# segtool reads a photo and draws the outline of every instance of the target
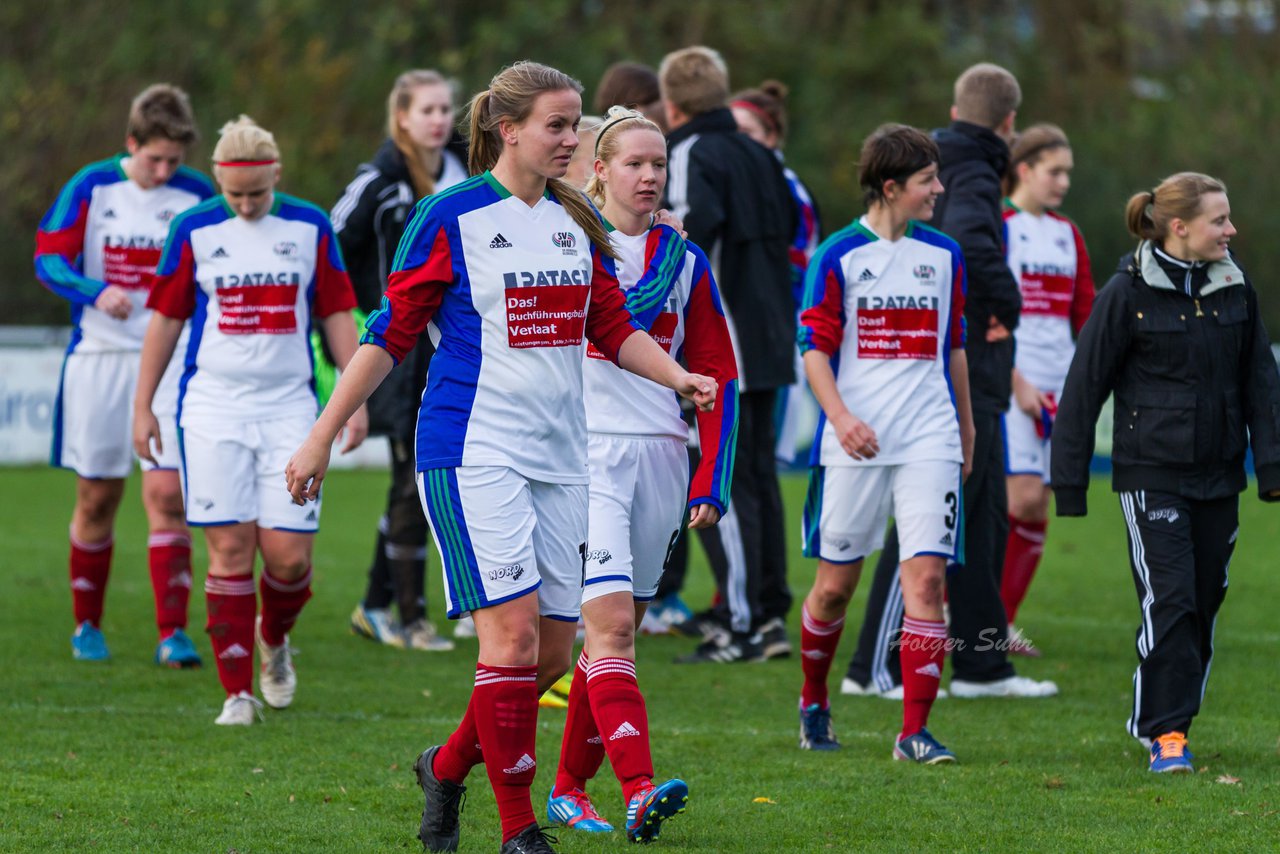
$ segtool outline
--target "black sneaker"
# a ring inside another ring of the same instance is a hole
[[[688,619],[673,626],[673,630],[679,634],[689,637],[709,640],[720,633],[729,630],[727,626],[719,615],[711,608],[694,614]]]
[[[500,850],[500,854],[555,854],[550,842],[558,844],[558,839],[533,823],[527,827],[516,836],[504,843]]]
[[[785,658],[791,656],[792,648],[783,619],[779,617],[775,617],[762,625],[759,632],[762,639],[763,653],[765,659]]]
[[[425,799],[424,807],[418,836],[426,850],[433,852],[457,852],[459,841],[459,815],[465,801],[465,786],[437,778],[433,769],[433,759],[441,747],[433,746],[421,754],[415,762],[414,770]]]
[[[711,662],[718,663],[759,662],[765,660],[761,635],[736,632],[721,632],[700,644],[692,653],[675,658],[675,663],[681,664]]]

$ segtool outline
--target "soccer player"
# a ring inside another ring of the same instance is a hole
[[[133,465],[131,407],[143,338],[151,312],[145,306],[170,222],[180,213],[215,194],[209,178],[182,164],[188,149],[197,139],[197,129],[186,92],[164,83],[147,87],[131,104],[126,132],[126,153],[87,166],[67,183],[41,222],[36,240],[35,271],[41,283],[71,304],[73,331],[62,373],[55,414],[52,464],[77,473],[76,498],[70,528],[70,577],[76,628],[71,642],[77,660],[103,660],[110,656],[101,628],[104,599],[112,560],[114,524],[127,476]],[[198,667],[202,660],[185,631],[191,582],[191,539],[185,521],[178,473],[175,418],[179,364],[165,372],[157,404],[166,450],[142,461],[142,498],[149,529],[148,558],[159,636],[155,662],[172,667]]]
[[[175,218],[147,305],[155,311],[146,332],[134,409],[134,448],[143,459],[165,447],[152,406],[162,370],[172,357],[184,324],[190,319],[192,333],[184,351],[178,411],[180,452],[188,525],[204,528],[210,566],[205,586],[209,634],[226,698],[217,725],[251,725],[262,703],[251,693],[254,642],[261,660],[260,693],[274,709],[290,705],[297,686],[287,635],[311,593],[311,553],[320,507],[296,507],[279,484],[289,454],[311,427],[317,411],[309,337],[313,316],[319,321],[341,369],[356,349],[355,300],[327,214],[309,203],[275,191],[281,172],[279,149],[270,133],[243,116],[225,125],[213,153],[214,174],[223,193]],[[363,408],[348,422],[346,449],[359,445],[368,426]],[[256,553],[262,553],[261,613],[257,608],[252,570]]]
[[[1055,428],[1051,473],[1059,516],[1084,516],[1097,417],[1106,398],[1115,394],[1112,487],[1119,495],[1129,541],[1132,573],[1141,611],[1129,732],[1150,748],[1149,770],[1159,773],[1190,773],[1195,771],[1186,736],[1203,700],[1213,656],[1216,618],[1227,591],[1228,569],[1237,540],[1239,495],[1246,487],[1245,456],[1251,444],[1260,498],[1280,501],[1280,378],[1260,313],[1256,291],[1228,248],[1236,233],[1225,185],[1205,174],[1179,173],[1165,179],[1153,190],[1133,194],[1126,207],[1126,223],[1139,244],[1099,293],[1069,369]]]
[[[453,88],[448,80],[433,70],[410,70],[398,76],[386,104],[388,135],[371,162],[362,164],[329,215],[355,290],[360,315],[366,316],[379,308],[395,253],[415,202],[467,179],[465,144],[454,130]],[[370,432],[387,436],[391,453],[391,480],[385,512],[381,517],[365,595],[351,615],[352,632],[397,647],[440,652],[454,648],[452,642],[439,635],[427,615],[424,583],[428,527],[417,495],[413,448],[418,407],[433,347],[425,340],[409,360],[398,366],[369,400]],[[399,620],[391,612],[392,601],[397,605]]]
[[[628,308],[660,344],[693,371],[713,377],[720,387],[714,410],[698,413],[702,457],[691,484],[685,444],[689,435],[676,398],[664,387],[621,370],[590,347],[583,367],[590,471],[589,536],[582,610],[587,638],[573,679],[558,772],[547,806],[549,821],[585,831],[613,830],[598,814],[584,790],[606,755],[622,786],[629,839],[646,843],[657,836],[662,822],[684,808],[688,785],[672,779],[654,787],[647,710],[636,680],[635,631],[657,591],[665,557],[678,535],[688,506],[691,529],[715,525],[728,505],[736,424],[736,367],[720,300],[704,254],[665,223],[665,211],[655,218],[666,180],[667,154],[662,130],[638,112],[615,105],[598,131],[594,175],[586,190],[607,221]]]
[[[1009,625],[1010,652],[1038,657],[1039,651],[1013,623],[1043,553],[1051,492],[1048,476],[1052,420],[1074,350],[1074,339],[1090,313],[1095,292],[1086,248],[1076,224],[1057,212],[1069,188],[1073,159],[1067,136],[1056,126],[1038,123],[1021,133],[1012,145],[1004,215],[1006,253],[1010,269],[1019,281],[1022,297],[1021,321],[1015,333],[1016,349],[1012,400],[1004,418],[1009,524],[1001,584],[1001,595]]]
[[[926,134],[909,126],[886,124],[865,139],[858,162],[868,213],[823,242],[810,265],[798,337],[809,382],[823,412],[816,436],[804,519],[805,555],[818,558],[817,576],[803,606],[801,646],[804,680],[800,703],[800,748],[829,751],[839,747],[831,723],[826,680],[865,556],[881,548],[889,517],[895,518],[901,542],[901,581],[905,610],[901,648],[904,684],[903,728],[895,741],[894,758],[932,765],[956,760],[925,728],[938,688],[947,649],[942,597],[947,563],[964,561],[960,547],[961,483],[971,464],[974,432],[969,397],[963,322],[965,275],[960,249],[952,239],[926,226],[943,187],[938,178],[939,146]]]
[[[311,434],[285,469],[289,491],[300,504],[318,495],[333,439],[342,423],[411,347],[429,322],[438,338],[419,417],[417,453],[418,486],[444,567],[449,617],[471,611],[480,643],[474,690],[462,722],[445,744],[426,749],[414,764],[425,800],[419,837],[433,851],[457,850],[460,801],[469,769],[483,762],[494,790],[505,852],[550,852],[534,816],[529,790],[535,770],[537,695],[568,670],[581,604],[588,515],[587,431],[582,396],[584,334],[606,357],[710,409],[717,393],[714,379],[686,372],[631,319],[613,271],[612,248],[598,214],[582,194],[562,181],[578,139],[582,84],[555,69],[529,61],[503,68],[470,103],[469,167],[474,177],[418,204],[398,252],[382,310],[369,319],[362,343]]]

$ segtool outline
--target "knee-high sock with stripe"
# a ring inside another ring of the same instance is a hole
[[[76,626],[88,620],[94,627],[100,627],[113,550],[113,538],[109,537],[101,542],[91,543],[82,542],[71,536],[70,541],[69,574],[73,600],[73,611]]]
[[[653,772],[646,707],[636,679],[635,662],[624,658],[597,658],[590,661],[587,673],[588,698],[607,755],[621,786],[625,803],[640,789],[651,785]]]
[[[1001,581],[1001,597],[1009,624],[1014,622],[1017,611],[1027,592],[1043,553],[1048,521],[1021,521],[1010,516],[1009,521],[1009,532],[1007,537],[1006,550]]]
[[[829,706],[827,681],[844,625],[844,616],[830,621],[821,621],[812,616],[806,604],[802,607],[801,661],[804,680],[801,696],[801,707],[817,704],[823,709]]]
[[[587,781],[593,778],[602,764],[605,754],[602,738],[594,717],[589,697],[588,680],[589,662],[585,650],[579,656],[570,689],[564,734],[553,794],[562,795],[574,789],[585,790]]]
[[[918,732],[926,726],[931,707],[937,696],[946,653],[947,631],[944,621],[915,619],[907,615],[903,620],[900,651],[904,701],[902,737],[909,736]]]
[[[492,786],[502,825],[502,837],[504,843],[535,822],[530,790],[536,771],[536,728],[538,708],[537,666],[500,666],[481,663],[477,667],[473,698],[476,726],[487,772]]]
[[[461,785],[473,767],[483,762],[483,756],[479,742],[475,713],[476,697],[474,690],[462,721],[434,757],[433,770],[437,778]],[[477,678],[481,667],[477,665]]]
[[[264,570],[261,576],[259,587],[262,599],[262,638],[270,646],[278,646],[284,643],[285,637],[294,625],[303,607],[312,595],[311,590],[312,571],[310,567],[302,577],[291,581],[279,579]]]
[[[208,576],[205,583],[207,610],[206,630],[210,637],[220,681],[228,695],[251,691],[253,674],[254,624],[256,612],[256,597],[252,573],[232,576]]]
[[[177,629],[185,629],[188,618],[189,598],[192,586],[191,561],[191,535],[185,531],[155,531],[150,534],[148,541],[148,555],[149,571],[155,604],[157,625],[161,639],[167,638]]]

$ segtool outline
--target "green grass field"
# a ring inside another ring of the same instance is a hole
[[[1203,713],[1191,740],[1200,773],[1168,779],[1147,773],[1144,750],[1125,734],[1137,613],[1118,508],[1102,484],[1094,491],[1092,517],[1054,521],[1043,566],[1020,620],[1046,657],[1018,664],[1022,674],[1057,680],[1062,695],[1052,700],[941,700],[929,726],[961,758],[958,766],[926,769],[890,761],[901,707],[882,699],[833,696],[835,722],[844,750],[816,755],[796,749],[798,658],[755,665],[674,667],[667,663],[691,643],[677,638],[645,638],[640,643],[640,680],[648,699],[657,774],[682,776],[692,788],[689,811],[666,827],[658,845],[681,851],[1015,851],[1260,850],[1280,847],[1280,719],[1276,689],[1280,576],[1275,571],[1280,514],[1246,495],[1230,593],[1217,628],[1217,655]],[[421,798],[410,769],[417,752],[450,733],[470,692],[475,641],[447,655],[400,652],[349,636],[346,619],[362,590],[373,528],[386,491],[384,474],[336,472],[327,483],[323,530],[317,546],[315,594],[294,633],[301,685],[294,706],[251,728],[231,731],[212,725],[223,698],[213,668],[178,673],[153,666],[154,634],[143,521],[133,479],[122,516],[104,627],[114,658],[103,665],[73,662],[68,646],[71,622],[65,551],[73,478],[47,469],[0,470],[4,604],[0,626],[4,721],[0,728],[0,851],[278,852],[416,851]],[[473,773],[463,820],[462,851],[494,851],[498,847],[496,813],[484,773]],[[541,712],[535,807],[542,811],[558,752],[563,712]],[[618,850],[628,845],[620,832],[604,838],[560,832],[563,852]],[[602,813],[620,826],[624,817],[618,785],[606,768],[593,791]],[[696,607],[707,603],[710,584],[699,554],[686,598]],[[791,574],[797,598],[805,593],[814,568],[795,548]],[[804,488],[801,478],[784,480],[793,538]],[[192,602],[192,634],[208,660],[200,584]],[[854,646],[864,596],[858,595],[841,648],[839,670]],[[432,614],[440,614],[438,562],[432,554]]]

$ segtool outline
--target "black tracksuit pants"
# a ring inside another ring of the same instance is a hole
[[[1002,418],[999,412],[975,411],[975,446],[972,472],[964,486],[964,566],[949,573],[947,579],[950,624],[952,676],[966,681],[989,682],[1015,675],[1007,656],[1007,621],[999,590],[1008,531],[1007,500]],[[874,681],[881,691],[901,682],[896,642],[901,627],[902,603],[898,574],[899,553],[895,526],[888,537],[877,566],[857,647],[847,675],[863,685]]]
[[[787,560],[784,511],[776,472],[774,415],[777,389],[742,392],[739,399],[739,424],[729,510],[716,526],[698,531],[722,596],[720,608],[727,612],[729,625],[734,632],[754,631],[762,622],[787,615],[793,599],[787,581]]]
[[[386,511],[380,520],[374,556],[368,574],[368,584],[363,603],[367,609],[385,609],[396,601],[402,625],[407,625],[425,616],[425,575],[428,535],[428,527],[417,488],[415,457],[412,443],[391,438],[391,483],[388,491]]]
[[[1134,700],[1127,728],[1133,736],[1149,740],[1172,731],[1187,732],[1200,707],[1211,665],[1215,619],[1227,591],[1228,568],[1238,534],[1238,496],[1199,501],[1168,493],[1140,491],[1119,493],[1120,502],[1127,528],[1132,572],[1141,612],[1141,622],[1135,638],[1139,664],[1134,676]]]

